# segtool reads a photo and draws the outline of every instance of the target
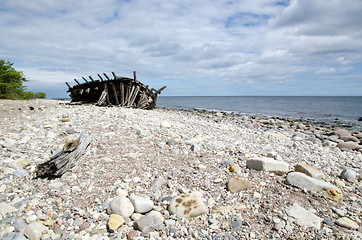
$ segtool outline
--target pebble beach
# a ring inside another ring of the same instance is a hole
[[[361,183],[362,133],[340,128],[328,128],[315,126],[309,122],[292,119],[263,118],[243,116],[231,116],[220,113],[205,113],[163,109],[145,110],[116,107],[99,107],[91,104],[77,105],[66,101],[41,99],[26,101],[0,100],[0,239],[80,239],[84,240],[131,239],[362,239],[362,188]],[[68,141],[77,137],[80,132],[92,135],[91,143],[76,165],[58,179],[36,178],[36,166],[45,162]]]

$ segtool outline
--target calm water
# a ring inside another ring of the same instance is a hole
[[[280,117],[287,118],[291,117],[337,124],[350,124],[362,126],[362,122],[357,120],[362,116],[362,97],[258,97],[246,97],[242,96],[236,97],[167,97],[159,96],[157,102],[157,107],[162,108],[181,109],[188,110],[199,109],[225,111],[233,112],[239,114]]]

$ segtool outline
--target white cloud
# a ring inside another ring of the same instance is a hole
[[[0,57],[17,62],[15,66],[23,70],[28,79],[55,85],[83,76],[94,76],[98,73],[115,71],[119,75],[130,76],[133,70],[137,71],[140,80],[154,79],[155,84],[168,85],[168,88],[180,88],[178,94],[182,94],[181,79],[194,79],[201,86],[224,83],[232,88],[247,84],[282,83],[303,81],[303,76],[314,78],[339,73],[341,78],[361,78],[360,73],[354,73],[354,67],[362,62],[362,31],[359,26],[362,14],[362,2],[357,0],[344,1],[340,0],[321,1],[303,0],[282,1],[272,0],[253,1],[239,0],[219,1],[195,0],[137,0],[123,1],[109,0],[103,1],[3,0],[0,9],[0,32],[5,33],[0,40]],[[199,89],[195,88],[193,94],[198,94]],[[156,79],[168,81],[162,83]],[[188,93],[192,92],[188,86]]]

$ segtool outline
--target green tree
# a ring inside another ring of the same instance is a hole
[[[23,84],[23,82],[27,81],[22,72],[17,71],[12,67],[13,63],[12,62],[1,59],[0,59],[0,98],[8,98],[13,99],[20,98],[25,88],[22,84]]]
[[[23,82],[27,82],[27,81],[24,75],[21,71],[18,71],[13,68],[13,63],[2,59],[0,59],[0,99],[20,99],[41,98],[45,98],[45,93],[38,92],[34,94],[33,92],[26,92],[23,90],[27,89],[23,86]]]

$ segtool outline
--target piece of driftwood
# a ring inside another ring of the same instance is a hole
[[[99,106],[118,105],[124,107],[128,107],[146,109],[152,109],[156,107],[157,95],[167,87],[165,86],[158,90],[151,88],[151,89],[137,80],[135,70],[133,73],[133,78],[129,78],[117,76],[114,72],[112,72],[113,80],[104,73],[103,74],[106,79],[103,79],[101,75],[97,74],[100,80],[96,80],[89,76],[90,82],[83,76],[84,83],[80,84],[78,80],[74,79],[77,84],[72,87],[66,82],[71,99],[72,97],[72,102],[77,102],[94,103]]]
[[[79,158],[84,154],[92,139],[90,134],[88,134],[83,137],[83,132],[81,132],[75,139],[66,143],[63,148],[59,150],[51,156],[49,160],[43,163],[36,166],[35,174],[37,178],[54,178],[61,177],[65,172],[74,167]]]

